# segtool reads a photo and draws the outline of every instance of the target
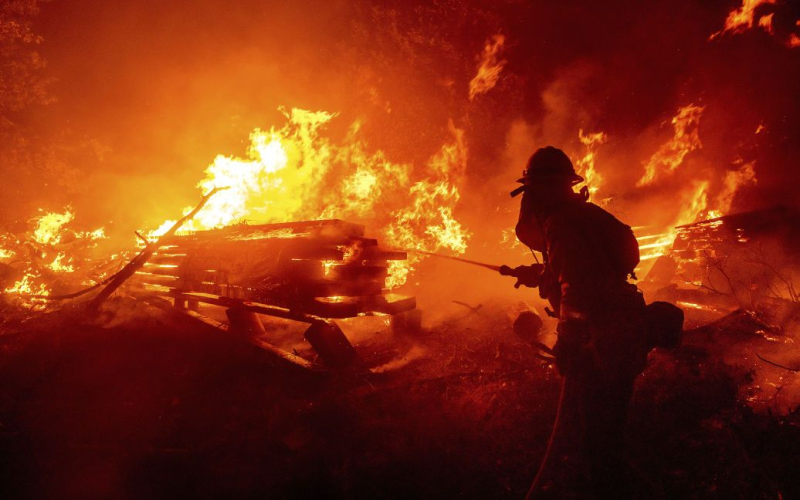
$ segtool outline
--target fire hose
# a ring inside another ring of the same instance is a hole
[[[554,447],[554,443],[558,433],[560,426],[566,391],[567,379],[563,378],[561,384],[560,392],[557,407],[556,414],[545,452],[533,481],[525,497],[525,500],[531,500],[535,499],[545,475],[552,453]]]
[[[498,272],[500,272],[503,266],[495,265],[481,262],[458,257],[452,256],[431,252],[414,249],[409,249],[407,251],[424,255],[436,257],[460,262],[469,264],[474,265],[485,268]]]
[[[566,391],[567,381],[564,377],[561,383],[560,391],[554,423],[550,434],[544,456],[541,461],[535,477],[525,497],[525,500],[533,500],[540,488],[553,452],[554,445],[560,426]],[[504,275],[515,275],[508,272],[507,266],[500,266],[467,259],[430,252],[418,250],[409,250],[409,251],[425,255],[447,259],[486,268],[500,273]],[[532,342],[532,346],[536,349],[550,354],[554,354],[552,350],[540,342]],[[556,359],[536,353],[539,358],[551,363]],[[518,288],[520,283],[514,286]]]

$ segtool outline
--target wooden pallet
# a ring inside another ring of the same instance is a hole
[[[354,350],[332,319],[372,315],[400,315],[399,325],[409,325],[409,313],[416,308],[416,298],[388,292],[385,287],[389,261],[406,259],[406,253],[381,248],[376,240],[364,237],[364,226],[337,220],[325,220],[262,225],[237,225],[215,230],[173,237],[166,246],[162,247],[130,281],[132,292],[169,299],[178,311],[189,311],[196,316],[195,304],[204,303],[225,307],[231,328],[250,331],[253,336],[263,337],[257,315],[262,314],[310,324],[305,335],[327,366],[339,368],[351,364],[357,357]]]

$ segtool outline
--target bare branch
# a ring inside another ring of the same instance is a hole
[[[761,360],[769,364],[789,371],[794,372],[799,372],[800,368],[791,368],[769,360],[764,358],[758,353],[756,351],[756,356]]]
[[[111,281],[90,303],[90,308],[97,308],[101,304],[120,286],[138,271],[160,247],[170,238],[174,235],[181,226],[196,215],[205,205],[211,197],[219,191],[228,188],[215,188],[201,199],[200,203],[190,212],[176,222],[167,232],[145,248],[125,266],[122,270],[117,273]]]

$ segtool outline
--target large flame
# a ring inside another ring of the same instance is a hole
[[[449,124],[453,142],[445,145],[419,170],[410,165],[390,162],[382,151],[370,153],[367,146],[359,137],[359,123],[355,122],[343,144],[334,144],[319,132],[336,114],[292,109],[286,116],[288,120],[284,127],[267,131],[255,130],[250,137],[250,145],[244,158],[218,156],[205,172],[205,177],[198,185],[204,192],[223,185],[229,188],[215,195],[195,218],[184,227],[184,231],[210,229],[245,220],[269,223],[295,220],[340,218],[351,220],[369,219],[390,245],[403,249],[434,251],[446,249],[459,254],[465,251],[469,234],[455,218],[454,209],[460,197],[458,185],[463,177],[467,152],[463,131]],[[412,255],[407,263],[393,262],[387,284],[392,287],[401,285],[419,256]],[[167,221],[150,235],[162,235],[175,221]]]
[[[694,222],[704,214],[708,206],[708,195],[709,181],[694,181],[691,189],[686,190],[682,195],[677,216],[667,231],[660,234],[638,238],[640,242],[641,261],[645,262],[667,254],[677,235],[676,226],[687,224]]]

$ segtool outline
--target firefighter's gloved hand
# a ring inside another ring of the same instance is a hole
[[[523,285],[529,287],[534,288],[539,286],[540,278],[543,267],[540,263],[528,266],[520,266],[513,268],[505,265],[501,266],[499,271],[501,275],[517,277],[517,281],[514,286],[518,288]]]
[[[504,276],[511,276],[514,271],[514,269],[509,266],[505,265],[501,265],[499,271],[500,274]]]
[[[563,376],[568,376],[576,374],[581,368],[582,364],[588,362],[586,346],[589,340],[589,336],[588,323],[584,320],[563,320],[559,322],[557,329],[558,339],[553,349],[556,359],[556,366],[559,372]]]

